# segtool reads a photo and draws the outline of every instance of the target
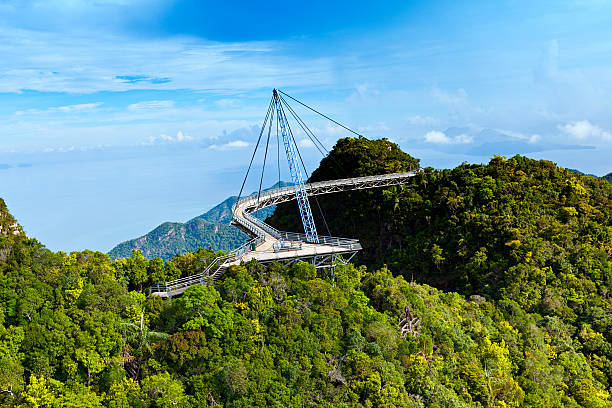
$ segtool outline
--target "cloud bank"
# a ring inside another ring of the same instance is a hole
[[[250,146],[250,143],[242,140],[234,140],[221,145],[215,144],[209,146],[210,149],[217,150],[223,150],[242,149]]]
[[[450,144],[466,144],[473,143],[473,137],[466,134],[462,134],[452,137],[447,136],[444,132],[438,131],[431,131],[425,134],[424,140],[426,143],[441,144],[447,145]]]
[[[564,133],[578,140],[591,140],[595,139],[608,140],[612,140],[612,133],[609,132],[602,129],[598,126],[591,124],[587,119],[582,121],[572,122],[563,125],[559,125],[558,128]]]

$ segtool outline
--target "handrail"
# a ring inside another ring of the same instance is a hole
[[[304,184],[307,191],[328,186],[353,185],[365,184],[369,182],[401,179],[414,176],[418,173],[415,171],[408,171],[410,172],[397,173],[382,175],[367,176],[332,180]],[[235,203],[234,206],[254,199],[258,199],[261,201],[266,197],[285,195],[285,193],[294,193],[293,186],[289,186],[265,191],[260,193],[254,193],[248,196],[242,198]]]
[[[170,292],[174,291],[183,287],[187,287],[197,283],[201,284],[210,279],[214,274],[208,274],[212,269],[216,267],[215,272],[225,263],[233,257],[230,254],[225,256],[217,257],[214,261],[205,268],[203,272],[195,275],[191,275],[187,277],[177,279],[177,280],[166,282],[163,286],[166,292]]]
[[[253,237],[246,243],[231,251],[227,255],[218,257],[200,273],[164,283],[159,283],[150,288],[151,292],[164,292],[171,293],[179,289],[210,280],[215,281],[221,274],[225,265],[242,258],[253,246],[257,246],[266,241],[266,234],[278,240],[287,241],[302,248],[302,243],[309,243],[306,234],[280,231],[254,216],[252,212],[270,205],[290,200],[294,197],[294,186],[288,186],[249,195],[238,200],[232,207],[232,214],[233,222],[237,224]],[[333,180],[311,183],[304,185],[308,195],[315,195],[343,191],[334,188],[339,187],[353,186],[353,190],[376,187],[384,187],[401,183],[403,179],[415,176],[417,172],[411,171],[409,172]],[[361,246],[358,239],[352,239],[318,235],[319,245],[323,245],[341,248],[341,250],[360,250]],[[256,251],[260,253],[274,252],[274,246],[272,250]],[[211,274],[212,268],[216,268]]]
[[[282,202],[294,198],[294,191],[292,186],[268,190],[261,193],[255,193],[240,199],[233,205],[232,210],[233,221],[255,236],[260,235],[262,230],[275,238],[280,238],[280,232],[256,217],[250,216],[252,212],[270,205],[274,204],[273,199],[277,202]],[[341,179],[305,184],[306,191],[311,195],[321,194],[334,192],[333,187],[352,186],[356,188],[369,188],[383,185],[369,185],[369,183],[389,182],[396,185],[398,181],[415,176],[417,172],[411,171],[409,172]],[[331,190],[321,190],[327,187],[333,189]],[[385,187],[391,184],[384,184]]]

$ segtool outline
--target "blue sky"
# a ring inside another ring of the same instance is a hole
[[[0,193],[29,232],[54,249],[108,249],[119,241],[140,235],[163,220],[185,220],[206,210],[218,200],[235,192],[274,87],[280,88],[370,137],[388,137],[429,166],[450,167],[462,162],[486,162],[493,154],[526,154],[599,175],[612,172],[612,3],[605,1],[414,1],[288,2],[284,3],[140,0],[0,1]],[[345,132],[325,121],[300,111],[329,148]],[[91,213],[113,208],[113,217],[92,224]],[[306,141],[301,144],[312,168],[320,158]],[[44,179],[55,188],[33,188]],[[190,175],[182,166],[203,172]],[[197,190],[189,177],[198,177]],[[75,194],[58,194],[60,188]]]

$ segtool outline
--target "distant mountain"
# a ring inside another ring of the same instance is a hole
[[[597,176],[593,174],[587,174],[580,171],[576,169],[568,169],[569,171],[577,174],[590,176],[604,179],[611,183],[612,183],[612,172],[605,175],[601,177]]]
[[[568,168],[569,171],[577,174],[590,176],[595,177],[599,177],[593,174],[588,174],[576,169],[572,169]],[[605,176],[604,177],[605,179]]]
[[[122,258],[129,257],[134,249],[142,250],[144,256],[150,259],[157,257],[167,260],[177,254],[195,251],[199,248],[212,248],[216,250],[228,251],[239,246],[247,240],[247,236],[234,226],[229,225],[231,220],[231,210],[238,197],[233,196],[228,198],[207,212],[184,223],[176,222],[165,222],[143,236],[120,243],[109,252],[110,258]],[[259,218],[265,219],[274,212],[275,206],[271,206],[254,213]],[[290,184],[282,181],[269,188],[283,187]]]

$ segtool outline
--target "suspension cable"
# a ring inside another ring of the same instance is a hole
[[[316,136],[310,129],[306,124],[286,101],[282,96],[280,96],[281,100],[296,120],[300,125],[304,131],[311,139],[317,147],[317,142],[326,153],[329,154],[329,152],[325,146]],[[320,149],[318,150],[323,154]],[[313,137],[316,140],[312,140]]]
[[[307,170],[303,160],[296,141],[294,137],[288,121],[286,121],[287,127],[288,128],[290,137],[294,144],[307,179],[309,178],[309,174]],[[328,234],[330,236],[332,235],[329,229],[328,225],[324,216],[320,205],[315,195],[314,198],[322,218]],[[283,116],[287,117],[286,116],[284,110],[282,102],[280,105]]]
[[[308,138],[312,141],[314,145],[320,153],[321,153],[324,157],[326,153],[323,152],[327,150],[323,147],[323,151],[317,144],[306,129],[305,124],[302,124],[301,118],[298,117],[292,110],[292,108],[283,101],[284,102],[286,107],[300,126]]]
[[[327,157],[330,157],[338,168],[343,176],[347,178],[351,177],[349,175],[335,157],[331,156],[329,151],[325,148],[324,144],[320,141],[312,131],[287,102],[280,96],[281,100],[285,105],[296,120],[303,130],[311,140],[315,146],[323,156],[327,155]],[[321,147],[326,153],[324,154],[319,148],[313,138],[318,142]],[[312,137],[309,136],[312,135]]]
[[[324,114],[311,107],[296,99],[282,91],[277,89],[277,91],[284,95],[288,97],[314,112],[324,117],[332,122],[358,136],[362,137],[364,136],[338,122]]]
[[[329,157],[329,152],[322,143],[293,109],[284,99],[281,94],[279,95],[280,99],[287,108],[303,130],[317,148],[321,154],[325,156],[325,155],[317,145],[313,138],[319,143],[321,147],[327,154]],[[319,213],[327,231],[328,235],[331,236],[331,233],[317,196],[313,196],[313,197],[317,206]],[[296,143],[296,149],[300,158],[302,165],[307,176],[308,176],[308,172],[301,157],[299,150]],[[345,174],[344,170],[336,160],[336,159],[332,157],[333,160],[341,171],[341,172]]]
[[[364,136],[349,128],[282,91],[278,90],[279,94],[279,104],[281,112],[287,125],[289,135],[294,146],[298,154],[299,159],[307,179],[309,178],[309,174],[302,157],[297,143],[285,114],[285,106],[290,113],[310,140],[321,154],[332,158],[332,159],[344,175],[346,175],[345,171],[335,158],[330,156],[330,153],[324,145],[282,96],[285,96],[350,132],[360,137]],[[245,184],[251,169],[263,135],[267,124],[268,128],[268,132],[262,170],[258,192],[258,204],[260,197],[269,147],[272,125],[276,116],[277,161],[278,169],[279,188],[281,183],[280,158],[279,115],[274,113],[274,106],[275,100],[273,96],[270,102],[267,113],[261,128],[259,136],[238,196],[238,201],[242,196]],[[328,225],[317,197],[313,196],[318,208],[328,234],[331,235]]]
[[[280,189],[281,185],[281,177],[280,156],[280,147],[279,130],[279,126],[278,117],[277,115],[276,125],[276,129],[277,149],[277,155],[278,175],[278,186]]]
[[[269,106],[268,110],[261,129],[255,148],[248,167],[247,172],[243,181],[241,187],[237,200],[238,202],[242,196],[243,190],[251,168],[255,156],[262,136],[271,111],[273,107],[273,100],[271,100]]]
[[[271,131],[272,125],[272,123],[274,119],[274,110],[273,110],[268,123],[269,124],[265,150],[264,157],[263,165],[261,175],[259,186],[257,202],[259,206],[259,202],[262,185],[265,169],[267,157]]]

